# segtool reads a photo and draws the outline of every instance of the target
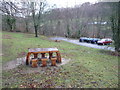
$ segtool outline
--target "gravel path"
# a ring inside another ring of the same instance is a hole
[[[114,51],[116,50],[112,47],[109,47],[107,46],[94,44],[82,42],[79,42],[79,40],[71,39],[66,38],[62,37],[53,37],[49,39],[54,40],[62,40],[72,43],[79,45],[93,48],[102,49],[107,50]]]

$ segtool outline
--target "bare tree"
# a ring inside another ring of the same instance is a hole
[[[44,11],[46,4],[46,2],[45,1],[41,1],[39,2],[31,2],[31,7],[33,20],[35,32],[35,37],[38,37],[38,31],[40,24],[42,20],[41,21],[42,18],[41,17]]]
[[[9,31],[13,31],[13,30],[15,27],[15,21],[16,21],[15,17],[16,13],[19,13],[20,12],[15,4],[16,3],[11,2],[7,2],[4,1],[0,2],[1,4],[0,10],[4,13],[2,14],[6,16],[5,19],[7,20],[5,20],[9,28],[7,28],[11,30]]]
[[[26,32],[29,32],[29,24],[30,20],[29,19],[31,16],[31,11],[30,6],[31,2],[29,1],[25,1],[27,2],[21,2],[22,6],[20,10],[21,10],[22,16],[23,14],[24,19],[26,26],[25,24],[26,28]]]

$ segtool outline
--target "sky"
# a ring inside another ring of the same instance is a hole
[[[58,8],[61,8],[61,7],[73,7],[74,5],[78,5],[84,3],[84,2],[90,2],[90,3],[94,3],[97,2],[98,0],[46,0],[48,2],[49,5],[53,5],[56,4]],[[15,2],[21,2],[22,1],[22,2],[25,2],[25,1],[31,1],[34,2],[34,1],[37,1],[38,2],[38,1],[42,1],[42,0],[5,0],[5,1],[13,1],[14,2],[15,1]],[[1,0],[0,0],[1,1]],[[44,1],[44,0],[43,1]]]
[[[56,4],[58,8],[59,7],[73,7],[74,5],[78,5],[83,3],[86,2],[94,3],[98,1],[96,0],[47,0],[47,2],[51,5]]]
[[[116,2],[120,1],[120,0],[46,0],[48,3],[48,5],[53,6],[55,3],[58,8],[65,7],[63,8],[68,7],[74,7],[75,5],[79,5],[86,2],[94,3],[100,1],[114,2]],[[45,1],[43,0],[4,0],[7,1],[13,1],[17,2],[24,1],[22,2],[29,1],[33,1],[31,2],[35,1],[39,2],[40,1]],[[2,0],[0,0],[0,1],[1,1]]]

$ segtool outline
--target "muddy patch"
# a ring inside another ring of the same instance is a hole
[[[25,65],[25,63],[26,57],[22,57],[24,58],[18,58],[15,60],[10,61],[3,65],[2,68],[3,70],[7,70],[15,68],[19,66],[20,65]]]
[[[23,58],[18,58],[15,60],[10,61],[5,64],[2,66],[2,70],[8,70],[13,69],[21,65],[24,65],[25,67],[29,67],[30,69],[30,71],[29,70],[26,72],[30,72],[32,71],[34,72],[39,70],[36,69],[42,68],[39,64],[37,68],[32,68],[30,65],[28,66],[24,63],[26,63],[26,57],[21,57]],[[59,66],[66,64],[71,60],[69,59],[62,58],[62,63],[57,63],[56,67]],[[48,62],[46,67],[51,67],[51,62]],[[34,69],[35,70],[33,70],[33,69]]]

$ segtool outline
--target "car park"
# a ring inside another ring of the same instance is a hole
[[[102,39],[98,41],[97,42],[98,45],[107,45],[112,43],[113,42],[112,39],[107,38],[103,38],[105,39]]]

